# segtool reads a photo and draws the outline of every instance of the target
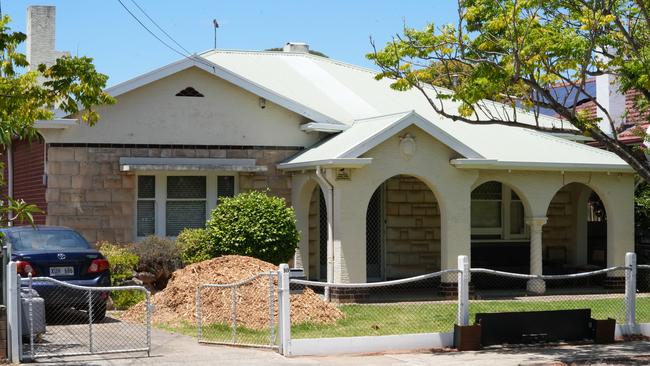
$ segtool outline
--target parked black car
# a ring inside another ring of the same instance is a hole
[[[72,284],[83,286],[98,287],[110,286],[110,280],[109,263],[101,253],[90,245],[80,234],[72,229],[63,227],[41,226],[35,228],[30,226],[2,228],[0,230],[11,249],[11,260],[17,262],[17,271],[21,276],[26,277],[31,273],[33,277],[49,277]],[[80,310],[89,310],[88,292],[61,286],[48,281],[33,281],[33,287],[44,300],[48,312],[60,310],[64,308],[74,308]],[[105,317],[108,292],[92,291],[92,309],[93,321],[102,321]]]

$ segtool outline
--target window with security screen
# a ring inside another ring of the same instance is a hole
[[[139,175],[137,181],[136,218],[136,237],[144,237],[150,235],[168,236],[175,237],[185,228],[203,228],[209,215],[221,199],[235,196],[237,189],[236,184],[237,180],[235,175],[220,175],[213,173],[202,175],[186,175],[163,173],[157,173],[153,175]]]
[[[176,236],[185,228],[200,228],[205,226],[206,218],[206,176],[167,176],[166,226],[166,236]]]

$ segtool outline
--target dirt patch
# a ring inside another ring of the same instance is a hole
[[[196,289],[203,284],[227,284],[242,281],[264,272],[268,273],[277,270],[277,266],[254,258],[242,256],[223,256],[214,259],[193,264],[174,272],[165,289],[152,296],[154,307],[152,322],[159,324],[178,325],[183,322],[196,322],[195,314],[196,308]],[[273,292],[273,311],[276,320],[278,314],[277,291],[277,276],[260,276],[236,289],[236,318],[238,325],[260,330],[269,326],[269,303],[270,293]],[[310,289],[306,289],[301,293],[291,294],[291,323],[296,324],[308,322],[325,324],[334,322],[344,317],[343,313],[335,306],[326,302]],[[212,288],[204,288],[201,293],[202,320],[204,324],[220,323],[231,324],[233,311],[232,305],[233,294],[232,289]],[[124,319],[140,320],[143,315],[144,304],[137,304],[123,314]]]

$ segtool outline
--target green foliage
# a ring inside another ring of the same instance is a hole
[[[174,240],[153,236],[148,236],[140,242],[132,244],[129,249],[140,258],[135,269],[139,272],[147,272],[152,273],[155,277],[154,287],[159,290],[164,289],[172,273],[183,266],[180,256],[180,252]]]
[[[617,75],[621,93],[633,90],[641,91],[635,106],[641,112],[650,110],[650,3],[646,0],[578,1],[556,0],[461,0],[457,25],[436,26],[431,23],[421,30],[405,27],[403,33],[375,52],[366,55],[382,69],[376,77],[392,79],[391,88],[402,91],[414,88],[422,93],[438,113],[449,118],[470,123],[495,123],[517,125],[517,106],[536,112],[539,107],[550,108],[585,134],[594,138],[625,160],[646,180],[650,180],[650,164],[621,142],[608,136],[599,129],[600,117],[594,118],[578,110],[577,100],[569,100],[548,91],[549,86],[562,83],[566,94],[585,97],[584,84],[589,78],[604,73]],[[530,128],[544,129],[543,126],[530,125]],[[444,104],[448,99],[457,103]]]
[[[112,299],[114,308],[118,310],[126,310],[144,300],[146,296],[143,291],[135,290],[125,290],[121,291],[112,291],[110,295],[111,299]]]
[[[650,183],[643,182],[638,185],[635,194],[635,228],[637,244],[641,243],[650,244]],[[649,262],[650,258],[643,258],[643,262]]]
[[[212,244],[205,229],[193,229],[187,228],[180,232],[176,239],[181,258],[184,264],[190,264],[199,262],[213,258],[220,254],[216,251],[216,246]]]
[[[103,91],[108,77],[96,71],[91,58],[85,57],[63,57],[57,60],[55,64],[49,67],[45,65],[34,65],[36,69],[21,74],[17,72],[28,66],[26,56],[18,51],[20,44],[26,40],[26,35],[21,32],[13,32],[8,25],[10,21],[9,16],[0,16],[0,145],[9,146],[13,139],[35,139],[39,134],[34,126],[35,120],[45,120],[54,118],[53,111],[55,107],[71,115],[76,115],[91,126],[100,118],[94,108],[98,105],[115,103],[115,99]],[[21,200],[15,200],[10,197],[4,197],[0,210],[0,220],[33,223],[33,213],[41,212],[38,208]]]
[[[98,250],[102,253],[109,262],[111,274],[111,282],[113,286],[119,286],[132,279],[137,265],[139,261],[139,257],[135,254],[131,252],[127,246],[105,242],[99,242],[97,245]]]
[[[207,231],[210,241],[215,247],[214,253],[250,256],[276,264],[288,261],[294,254],[299,238],[299,234],[296,228],[296,221],[293,209],[286,206],[285,200],[279,197],[269,196],[266,192],[252,191],[252,192],[240,194],[232,198],[225,198],[212,213],[211,217],[207,224]]]

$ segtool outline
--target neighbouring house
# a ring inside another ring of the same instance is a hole
[[[99,109],[102,119],[93,128],[79,123],[73,115],[38,123],[43,141],[24,147],[13,145],[13,192],[19,197],[31,185],[34,197],[44,197],[44,223],[74,227],[90,240],[134,241],[147,235],[175,236],[184,227],[200,227],[222,197],[259,188],[285,198],[295,209],[301,237],[294,264],[304,267],[307,277],[342,282],[362,282],[405,277],[457,266],[457,255],[471,255],[472,265],[538,274],[568,272],[590,265],[623,265],[625,252],[634,251],[634,171],[614,154],[551,134],[497,125],[474,126],[448,120],[436,114],[417,91],[399,92],[390,89],[388,81],[376,81],[374,71],[308,53],[307,44],[288,43],[281,52],[211,50],[173,63],[107,89],[119,102]],[[604,246],[591,246],[587,228],[591,197],[598,197],[608,218],[600,239]],[[562,127],[565,121],[543,116],[540,122],[550,127]],[[533,116],[519,111],[521,120],[533,123]],[[29,166],[18,163],[30,153]],[[456,279],[442,278],[449,285]]]

